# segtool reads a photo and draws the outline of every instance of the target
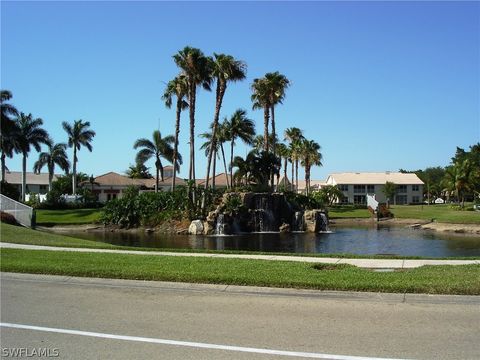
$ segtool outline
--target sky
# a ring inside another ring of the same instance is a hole
[[[179,73],[172,56],[187,45],[199,48],[206,54],[225,53],[247,62],[247,80],[229,85],[221,111],[221,120],[239,108],[247,109],[249,117],[255,121],[258,134],[263,132],[263,111],[251,109],[251,82],[268,72],[279,71],[291,81],[284,103],[276,108],[276,129],[281,135],[287,127],[299,127],[307,138],[318,142],[322,146],[323,166],[312,168],[312,179],[325,179],[330,173],[352,171],[389,171],[422,169],[432,166],[447,166],[457,146],[466,148],[480,141],[480,2],[273,2],[133,2],[127,1],[91,2],[33,2],[1,1],[1,88],[13,92],[12,104],[22,111],[43,119],[45,128],[56,142],[67,142],[61,123],[81,119],[89,122],[96,133],[91,154],[83,147],[79,153],[78,171],[96,176],[112,171],[123,173],[135,162],[134,141],[139,138],[151,138],[153,131],[159,129],[164,136],[174,133],[175,109],[167,109],[161,99],[166,83]],[[196,135],[206,131],[213,119],[215,95],[199,89],[196,113]],[[179,149],[185,159],[179,176],[188,178],[188,111],[182,117]],[[199,147],[203,141],[197,137],[196,178],[205,178],[206,157]],[[6,160],[10,170],[21,170],[21,157]],[[39,155],[34,150],[28,157],[27,169],[31,170]],[[248,148],[238,144],[235,153],[244,156]],[[154,174],[154,161],[146,163]]]

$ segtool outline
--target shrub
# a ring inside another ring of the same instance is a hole
[[[12,214],[1,211],[0,212],[0,220],[3,224],[4,223],[12,225],[18,225],[18,224],[15,218]]]
[[[18,201],[20,197],[20,193],[17,188],[17,187],[7,182],[2,180],[0,183],[0,193],[14,200]]]

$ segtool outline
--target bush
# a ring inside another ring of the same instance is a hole
[[[20,193],[17,188],[17,187],[7,182],[2,180],[0,183],[0,193],[14,200],[18,201],[20,198]]]
[[[0,212],[0,220],[3,224],[4,223],[12,225],[18,225],[18,224],[15,218],[12,214],[1,211]]]

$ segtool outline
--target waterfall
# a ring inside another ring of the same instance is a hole
[[[304,212],[302,211],[296,211],[294,214],[294,216],[292,224],[292,231],[299,231],[303,232],[305,230],[304,219]]]
[[[263,194],[256,197],[255,202],[255,208],[253,212],[254,230],[256,232],[269,232],[278,231],[279,228],[275,229],[275,219],[272,208],[273,208],[268,196]]]
[[[326,232],[330,231],[328,223],[329,223],[328,219],[325,213],[321,212],[320,215],[320,231],[324,231]]]
[[[218,215],[216,225],[215,231],[215,235],[225,235],[225,223],[224,214],[222,213]]]

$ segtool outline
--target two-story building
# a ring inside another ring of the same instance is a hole
[[[415,204],[423,202],[423,183],[415,173],[408,173],[388,172],[357,172],[335,173],[329,175],[326,182],[327,185],[337,185],[344,195],[339,201],[340,203],[367,204],[366,194],[374,194],[377,201],[381,203],[388,201],[383,191],[387,181],[396,184],[396,193],[394,199],[389,199],[390,203],[401,205],[402,204]]]

